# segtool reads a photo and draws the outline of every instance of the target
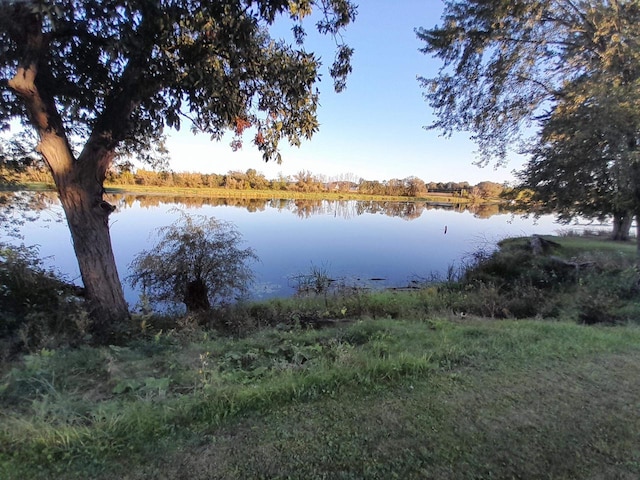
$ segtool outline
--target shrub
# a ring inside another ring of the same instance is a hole
[[[634,307],[640,295],[640,274],[630,258],[617,249],[593,249],[591,245],[559,246],[556,255],[534,255],[528,247],[527,238],[500,241],[500,250],[490,255],[478,256],[477,261],[469,264],[459,284],[446,284],[439,286],[445,304],[455,311],[494,317],[556,317],[563,314],[582,323],[608,323],[633,320],[638,309]]]
[[[33,351],[46,347],[78,343],[87,335],[88,319],[80,294],[80,289],[61,278],[56,272],[44,268],[35,247],[16,247],[0,244],[0,340],[3,344],[1,350],[5,357],[20,351]]]
[[[208,311],[213,306],[218,306],[246,293],[253,278],[248,262],[258,260],[252,248],[241,248],[242,237],[233,224],[204,216],[191,216],[181,212],[181,216],[174,224],[158,229],[160,240],[151,250],[139,253],[134,259],[130,267],[132,272],[128,279],[132,286],[141,285],[151,301],[155,302],[184,303],[188,312]]]
[[[582,277],[575,299],[579,322],[587,324],[604,323],[615,323],[630,320],[637,321],[637,307],[640,296],[640,274],[635,267],[623,269],[613,268],[602,271],[592,271]]]

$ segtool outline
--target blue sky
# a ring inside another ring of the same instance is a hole
[[[428,131],[422,128],[433,120],[432,112],[424,100],[417,76],[435,76],[439,67],[438,61],[418,52],[422,45],[413,31],[418,27],[430,28],[439,23],[443,3],[436,0],[360,0],[357,20],[345,32],[344,39],[355,51],[352,61],[353,69],[345,91],[337,95],[326,69],[332,63],[335,45],[331,38],[309,35],[307,47],[322,57],[325,67],[320,85],[319,132],[299,148],[283,147],[283,164],[264,163],[259,152],[247,140],[242,150],[233,153],[229,145],[230,137],[213,143],[206,135],[193,135],[186,128],[178,133],[171,133],[168,145],[171,152],[171,166],[174,170],[225,173],[230,170],[255,169],[274,179],[279,174],[292,175],[302,170],[329,176],[351,173],[363,178],[381,180],[417,176],[426,181],[468,181],[474,184],[484,180],[501,182],[513,180],[512,170],[521,168],[522,160],[514,156],[506,167],[495,168],[491,166],[480,168],[474,165],[475,147],[464,131],[446,139],[436,131]]]

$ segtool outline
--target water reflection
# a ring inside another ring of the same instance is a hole
[[[224,207],[242,208],[251,213],[274,209],[278,211],[289,211],[303,220],[318,215],[349,219],[366,214],[378,214],[410,220],[417,219],[429,210],[444,210],[458,212],[469,212],[478,218],[489,218],[494,215],[509,213],[525,213],[516,211],[503,204],[435,203],[427,202],[356,200],[288,199],[269,198],[188,196],[182,195],[110,193],[105,195],[105,199],[121,210],[136,208],[151,209],[169,205],[181,208]],[[9,212],[14,213],[19,212],[31,219],[41,212],[59,204],[57,193],[52,191],[33,192],[17,191],[0,192],[0,203],[3,207],[0,218],[6,219]]]
[[[228,198],[199,196],[144,194],[110,194],[105,197],[111,203],[122,209],[139,207],[147,209],[167,205],[189,208],[200,208],[205,206],[216,207],[230,207],[243,208],[252,213],[273,209],[280,211],[289,211],[303,220],[317,215],[338,217],[345,219],[349,219],[366,214],[378,214],[410,220],[417,219],[429,210],[444,210],[458,212],[469,212],[478,218],[488,218],[494,215],[515,212],[507,206],[502,204],[435,203],[429,202],[397,201],[295,199],[232,197]]]
[[[51,207],[58,202],[58,197],[56,192],[48,191],[4,191],[0,190],[0,234],[19,238],[21,235],[21,228],[27,222],[32,222],[39,221],[43,223],[47,223],[55,221],[62,222],[62,215],[58,212],[54,212]]]
[[[410,284],[411,279],[446,272],[447,268],[480,245],[493,244],[505,236],[554,233],[558,228],[551,215],[538,220],[521,218],[497,205],[435,204],[425,202],[352,200],[262,199],[243,197],[221,198],[217,197],[173,195],[140,195],[119,193],[108,195],[108,201],[118,207],[110,218],[112,240],[119,273],[124,278],[133,257],[152,243],[151,235],[157,228],[171,224],[178,217],[177,208],[235,223],[248,245],[255,250],[261,261],[255,267],[257,281],[253,297],[286,296],[296,292],[289,279],[308,272],[313,265],[325,265],[331,278],[337,278],[349,285],[374,279],[379,287],[401,287]],[[40,255],[72,281],[80,282],[67,223],[45,222],[53,213],[60,214],[61,209],[55,192],[34,194],[32,201],[33,210],[42,212],[41,217],[18,227],[27,245],[40,244]],[[129,289],[125,291],[129,303],[136,304],[139,293]]]

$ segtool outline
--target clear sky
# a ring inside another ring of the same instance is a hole
[[[360,0],[357,19],[346,31],[343,36],[347,44],[356,50],[352,59],[353,72],[348,79],[347,89],[338,95],[326,68],[333,62],[335,44],[331,38],[308,35],[307,48],[323,58],[323,79],[320,84],[319,132],[299,148],[283,147],[283,164],[264,163],[259,152],[252,147],[249,135],[242,150],[233,153],[229,145],[230,137],[213,143],[207,135],[192,135],[186,127],[180,133],[171,133],[168,145],[171,152],[171,167],[176,171],[196,171],[206,173],[225,173],[230,170],[254,168],[272,179],[280,173],[292,175],[302,170],[329,176],[351,173],[360,178],[381,180],[416,176],[426,181],[468,181],[473,184],[486,180],[500,182],[513,180],[512,170],[521,168],[521,159],[513,158],[507,166],[496,169],[492,166],[481,168],[474,165],[475,146],[464,132],[445,139],[439,132],[423,129],[433,119],[431,109],[424,100],[417,76],[434,77],[439,69],[439,62],[419,52],[422,45],[414,33],[417,27],[431,28],[439,23],[443,3],[438,0]]]

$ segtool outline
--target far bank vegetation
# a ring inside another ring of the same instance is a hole
[[[221,189],[233,191],[280,191],[310,193],[346,193],[381,196],[410,197],[434,196],[453,197],[470,201],[498,200],[505,190],[505,185],[487,180],[472,186],[468,181],[459,182],[426,182],[415,176],[380,181],[363,179],[353,174],[344,174],[332,177],[316,174],[309,171],[301,171],[292,176],[279,175],[276,179],[267,179],[265,175],[253,169],[243,171],[230,171],[225,174],[163,171],[148,169],[134,169],[130,162],[111,169],[107,174],[106,184],[112,186],[130,186],[145,187]],[[54,184],[50,174],[43,166],[35,165],[11,174],[17,184]]]

